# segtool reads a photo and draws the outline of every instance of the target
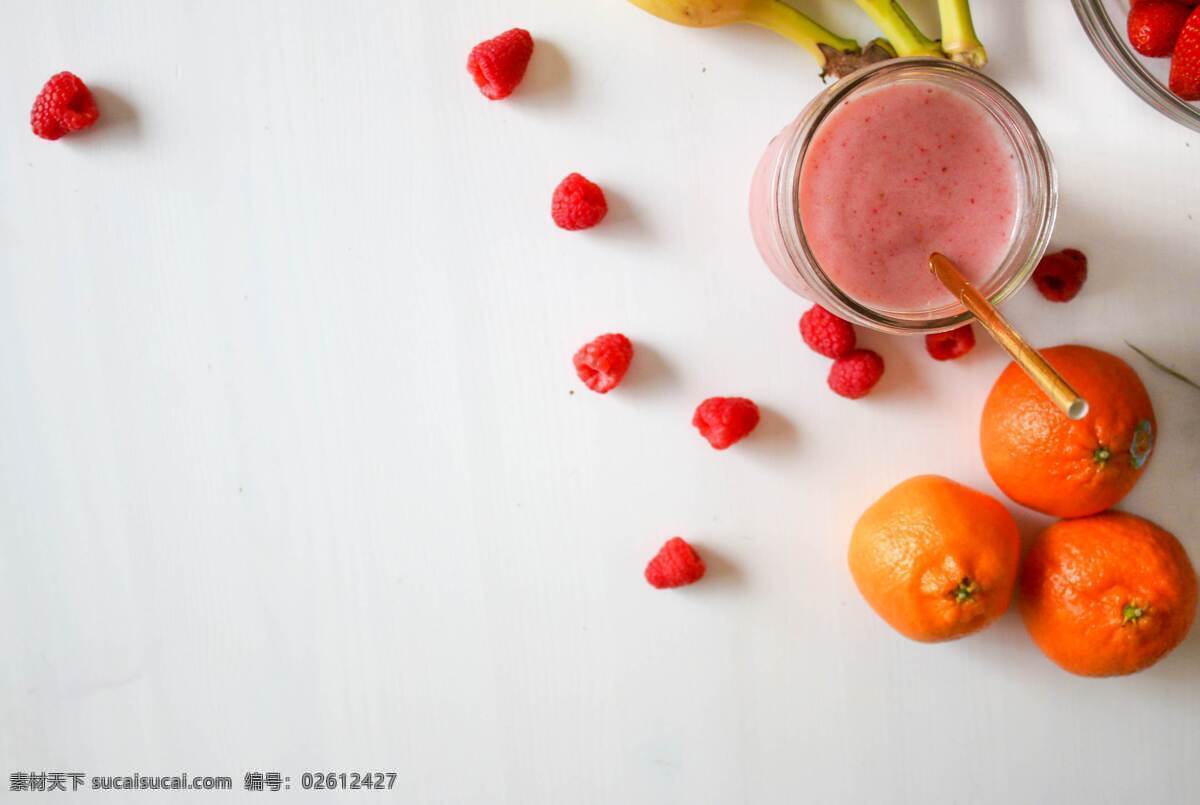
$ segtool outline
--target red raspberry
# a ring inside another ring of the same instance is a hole
[[[835,361],[828,376],[828,385],[836,393],[844,397],[855,399],[865,396],[881,378],[885,368],[883,359],[874,351],[866,349],[855,349]]]
[[[614,388],[620,383],[630,364],[633,356],[633,346],[624,334],[603,334],[576,351],[573,361],[578,376],[588,388],[602,394],[606,393]]]
[[[644,574],[647,581],[657,589],[672,588],[689,585],[701,579],[706,571],[705,563],[689,543],[677,536],[669,539],[647,565]]]
[[[86,128],[94,124],[100,115],[91,92],[81,79],[69,72],[64,71],[55,75],[48,80],[36,98],[31,113],[31,126],[34,134],[44,139],[55,140],[68,133]]]
[[[724,450],[750,433],[758,424],[760,417],[758,408],[754,402],[748,399],[739,397],[715,397],[704,400],[696,409],[692,423],[716,450]]]
[[[969,323],[951,331],[926,335],[925,340],[927,352],[936,360],[943,361],[956,359],[968,353],[975,345],[975,338],[973,329]]]
[[[498,36],[480,43],[471,50],[466,66],[480,90],[490,100],[502,99],[510,95],[524,77],[534,46],[533,39],[528,31],[520,28],[514,28]]]
[[[1191,11],[1189,7],[1173,0],[1147,0],[1135,5],[1130,11],[1127,22],[1127,36],[1134,49],[1143,55],[1151,57],[1169,56],[1174,48],[1180,33]]]
[[[831,313],[819,305],[813,305],[800,319],[799,327],[804,342],[816,352],[824,356],[835,359],[845,354],[854,348],[856,341],[855,332],[851,324]]]
[[[592,227],[599,223],[607,213],[607,203],[601,188],[578,173],[571,173],[562,180],[553,193],[551,214],[556,225],[565,230],[580,230]]]
[[[1039,291],[1046,299],[1055,302],[1068,302],[1076,296],[1087,278],[1087,257],[1081,252],[1074,249],[1066,249],[1060,252],[1045,255],[1033,273],[1033,280]]]

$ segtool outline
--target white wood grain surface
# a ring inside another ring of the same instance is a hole
[[[0,772],[24,770],[217,774],[273,769],[292,776],[291,800],[437,803],[1187,803],[1200,797],[1200,635],[1149,672],[1121,680],[1079,680],[1056,669],[1031,644],[1014,612],[979,637],[931,648],[898,638],[861,603],[844,565],[849,530],[858,513],[887,487],[916,472],[940,472],[994,493],[976,447],[978,409],[1004,358],[991,343],[951,366],[929,361],[920,341],[863,335],[887,359],[888,375],[868,400],[845,402],[824,389],[827,362],[802,346],[795,321],[805,307],[761,267],[745,223],[748,180],[761,148],[821,85],[803,51],[756,28],[695,32],[663,25],[619,0],[475,2],[79,2],[0,0],[0,734]],[[994,58],[989,70],[1027,105],[1056,155],[1063,188],[1056,245],[1082,247],[1092,260],[1089,284],[1071,305],[1049,305],[1029,288],[1006,308],[1037,344],[1084,342],[1128,357],[1151,390],[1163,431],[1151,469],[1123,507],[1172,529],[1200,561],[1200,396],[1133,357],[1125,338],[1197,376],[1200,138],[1145,107],[1103,66],[1064,2],[976,0],[978,27]],[[67,68],[95,87],[105,118],[94,131],[49,144],[28,132],[28,108],[45,78]],[[538,40],[529,77],[509,101],[486,102],[462,68],[471,44],[517,24]],[[639,352],[624,386],[604,398],[581,389],[569,362],[577,345],[610,329],[628,333]],[[751,440],[715,453],[689,427],[694,404],[714,393],[753,396],[766,413]],[[548,220],[550,190],[572,169],[601,182],[613,203],[609,219],[592,232],[561,233]],[[711,561],[711,577],[686,591],[654,592],[640,577],[645,560],[673,533],[692,539]],[[397,791],[305,796],[296,790],[304,770],[395,769]],[[285,794],[85,794],[71,802],[283,801]],[[849,4],[826,0],[807,7],[861,38],[872,32]],[[1013,507],[1028,538],[1047,521]],[[932,3],[913,0],[918,19],[932,22]]]

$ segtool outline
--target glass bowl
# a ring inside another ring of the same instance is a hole
[[[1150,58],[1141,56],[1129,45],[1126,34],[1126,22],[1131,3],[1127,0],[1072,0],[1077,15],[1085,31],[1098,52],[1122,81],[1149,105],[1176,121],[1196,131],[1200,131],[1200,105],[1181,100],[1168,89],[1169,58]]]

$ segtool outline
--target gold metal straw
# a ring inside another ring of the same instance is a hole
[[[978,290],[965,279],[953,262],[943,255],[935,252],[929,258],[930,268],[939,280],[976,318],[989,333],[1013,358],[1048,397],[1072,420],[1082,419],[1087,414],[1088,404],[1041,355],[1024,340]]]

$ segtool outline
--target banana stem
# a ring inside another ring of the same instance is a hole
[[[838,36],[802,13],[778,0],[753,0],[746,9],[746,21],[769,29],[792,40],[810,52],[822,68],[826,66],[826,54],[819,45],[826,45],[841,53],[858,52],[859,47],[855,40]]]
[[[885,35],[900,56],[944,56],[943,52],[936,42],[926,37],[912,21],[897,0],[856,0],[859,6],[866,12]]]
[[[938,0],[938,4],[941,28],[941,46],[946,55],[955,61],[977,68],[986,64],[988,58],[985,48],[979,40],[974,29],[968,0]]]

